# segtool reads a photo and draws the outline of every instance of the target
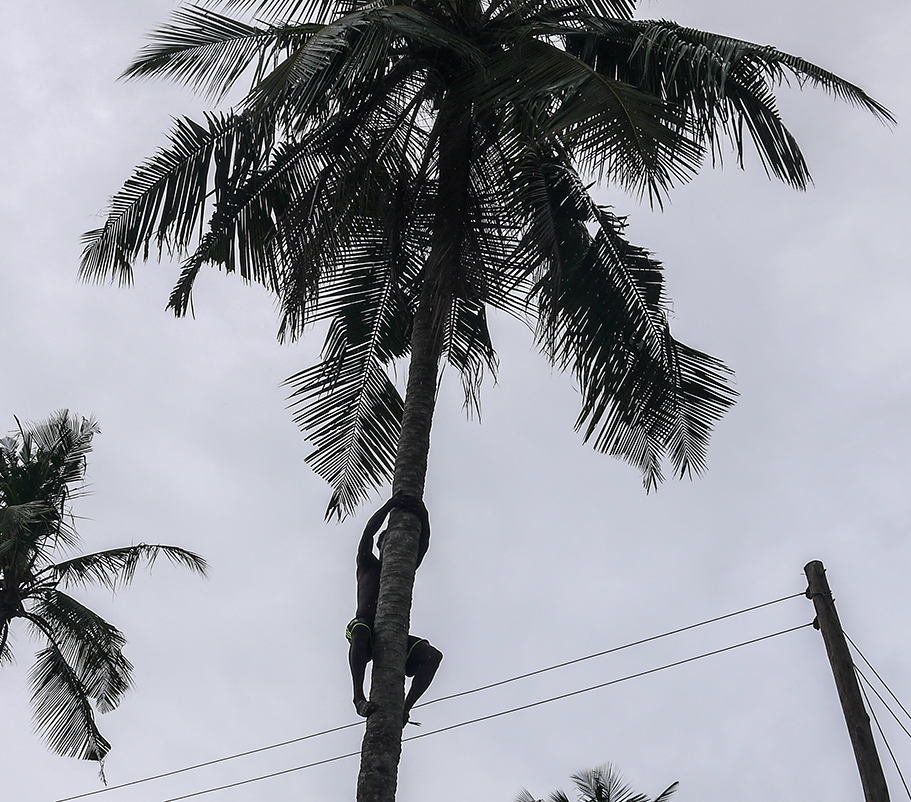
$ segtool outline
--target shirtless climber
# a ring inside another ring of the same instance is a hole
[[[354,693],[353,701],[358,714],[365,717],[374,712],[374,705],[364,696],[364,682],[367,664],[373,657],[372,634],[379,592],[382,551],[385,529],[376,542],[381,557],[376,557],[373,552],[373,539],[391,509],[398,507],[419,517],[421,526],[417,565],[419,566],[429,545],[430,528],[427,511],[421,500],[397,493],[379,509],[368,521],[358,547],[356,564],[357,592],[357,606],[356,615],[347,626],[346,636],[349,641],[349,663],[352,676]],[[431,683],[442,659],[442,653],[424,639],[408,635],[405,675],[412,678],[411,686],[405,699],[403,725],[408,723],[410,710]]]

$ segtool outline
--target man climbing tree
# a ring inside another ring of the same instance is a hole
[[[346,636],[349,642],[349,661],[353,684],[353,702],[359,715],[367,717],[376,709],[366,697],[364,690],[366,666],[373,656],[373,628],[379,596],[383,541],[386,531],[381,532],[376,542],[380,557],[373,554],[373,539],[390,511],[396,507],[418,516],[421,526],[417,562],[419,566],[429,545],[430,528],[427,509],[420,499],[395,493],[368,521],[358,546],[356,575],[357,579],[357,612],[346,628]],[[425,639],[408,634],[405,675],[413,680],[404,702],[403,726],[408,723],[410,710],[432,682],[443,655]]]

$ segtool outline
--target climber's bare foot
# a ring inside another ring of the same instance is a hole
[[[363,717],[369,717],[376,709],[375,705],[365,698],[354,702],[357,713]]]

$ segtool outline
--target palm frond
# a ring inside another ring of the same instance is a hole
[[[349,268],[345,274],[347,304],[330,326],[323,362],[288,379],[286,383],[293,388],[291,399],[296,421],[316,448],[306,460],[335,489],[326,515],[347,516],[367,496],[367,490],[388,481],[391,477],[403,409],[402,398],[384,368],[390,359],[402,354],[407,346],[408,331],[401,329],[401,301],[391,277],[384,279],[368,268],[355,272]]]
[[[13,653],[9,643],[9,629],[10,619],[3,616],[0,620],[0,667],[5,663],[14,663],[14,658]]]
[[[304,19],[317,19],[324,22],[337,16],[344,8],[353,4],[352,0],[212,0],[213,5],[219,5],[227,9],[242,9],[263,17],[286,21]]]
[[[668,329],[661,264],[623,238],[624,221],[591,203],[579,179],[566,168],[543,160],[529,188],[533,227],[529,248],[539,249],[544,266],[536,291],[539,307],[539,341],[558,366],[572,369],[582,392],[582,409],[576,424],[597,449],[623,458],[641,469],[647,489],[662,481],[661,459],[667,455],[680,476],[705,469],[705,449],[711,427],[737,395],[728,384],[729,372],[719,361],[674,341]],[[587,225],[598,223],[595,237],[590,234]],[[553,243],[560,241],[560,252],[554,252]]]
[[[29,621],[41,620],[41,633],[51,638],[54,645],[78,679],[80,686],[87,697],[95,702],[100,713],[108,712],[116,708],[123,696],[132,685],[132,666],[122,653],[126,640],[121,631],[68,595],[56,590],[47,590],[36,595],[32,600]]]
[[[255,281],[276,294],[279,290],[279,267],[276,249],[276,222],[294,202],[300,192],[297,174],[306,158],[306,149],[300,146],[293,149],[279,145],[266,164],[249,157],[265,158],[266,154],[240,148],[235,144],[228,150],[217,149],[213,155],[217,173],[215,184],[213,210],[206,229],[193,253],[183,262],[178,280],[173,288],[167,307],[178,316],[184,316],[190,306],[193,287],[203,265],[209,264],[239,275],[246,282]]]
[[[663,791],[656,797],[654,802],[668,802],[671,796],[675,793],[678,788],[679,784],[678,782],[674,782]]]
[[[83,280],[98,281],[116,278],[121,285],[131,283],[133,263],[141,257],[145,259],[154,246],[159,254],[184,255],[205,220],[211,186],[236,160],[255,165],[261,163],[272,142],[273,129],[264,118],[230,114],[226,115],[207,115],[205,127],[185,118],[176,121],[169,137],[171,143],[138,167],[111,201],[104,227],[84,233],[80,275]]]
[[[479,87],[478,96],[480,105],[509,103],[522,110],[534,127],[527,133],[535,138],[556,137],[578,162],[582,169],[604,177],[636,195],[645,195],[658,204],[674,183],[686,180],[694,174],[702,159],[702,149],[686,134],[686,127],[678,111],[664,101],[596,70],[583,60],[545,41],[528,37],[491,60],[483,77],[488,83],[483,90]]]
[[[137,567],[146,562],[150,570],[158,558],[163,556],[173,563],[187,568],[201,575],[205,575],[208,563],[200,556],[187,550],[173,546],[141,543],[137,545],[112,549],[82,556],[56,563],[52,568],[53,573],[63,587],[85,585],[97,583],[113,591],[132,582]]]
[[[255,26],[227,16],[201,5],[188,5],[173,11],[170,21],[151,34],[149,43],[142,48],[122,77],[129,78],[161,77],[186,85],[215,101],[221,100],[243,74],[252,67],[261,75],[270,59],[318,30],[318,25],[299,25],[292,28]]]
[[[36,617],[30,617],[29,621],[48,639],[48,646],[38,652],[35,663],[30,673],[32,696],[37,729],[44,736],[52,750],[64,756],[102,762],[110,749],[110,745],[97,728],[89,699],[77,675],[53,640],[53,634],[46,624]]]
[[[565,359],[572,353],[573,369],[582,388],[583,402],[577,425],[599,450],[621,456],[642,469],[647,489],[662,480],[660,461],[666,454],[680,477],[705,470],[705,451],[712,426],[733,403],[737,394],[730,385],[731,371],[719,360],[683,345],[671,336],[661,298],[657,303],[648,298],[663,286],[659,264],[621,237],[622,225],[610,214],[603,212],[599,216],[600,229],[588,258],[566,278],[560,301],[570,313],[561,346]],[[604,316],[590,317],[579,303],[587,295],[598,300]]]
[[[723,158],[718,144],[726,137],[734,148],[738,163],[742,163],[744,148],[743,131],[745,127],[767,172],[798,188],[806,187],[810,173],[795,138],[786,128],[777,109],[774,88],[793,77],[800,86],[810,84],[869,111],[885,122],[895,122],[888,110],[856,86],[811,63],[769,47],[698,30],[689,29],[667,21],[588,20],[583,30],[565,35],[567,49],[597,69],[680,108],[696,138],[707,143],[718,160]]]
[[[461,378],[465,400],[465,407],[480,418],[480,390],[486,369],[495,380],[498,366],[498,361],[491,338],[487,322],[486,308],[484,304],[458,299],[453,304],[444,338],[444,353],[448,362],[458,370]]]
[[[254,85],[245,102],[245,107],[258,113],[267,108],[281,108],[286,120],[311,120],[326,116],[333,101],[338,102],[343,96],[343,88],[355,65],[368,81],[376,72],[377,61],[385,58],[388,36],[381,26],[370,20],[370,8],[354,11],[314,30],[311,35],[294,48]]]

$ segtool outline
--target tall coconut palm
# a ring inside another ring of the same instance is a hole
[[[527,321],[546,359],[575,376],[583,398],[577,426],[597,449],[622,457],[641,469],[647,488],[661,480],[664,461],[681,477],[702,470],[711,427],[735,398],[724,364],[670,336],[661,263],[625,238],[625,219],[592,199],[589,183],[603,179],[659,205],[674,184],[692,177],[708,154],[717,164],[728,141],[738,162],[750,138],[769,173],[801,189],[810,177],[801,151],[777,112],[773,89],[790,75],[890,120],[889,113],[859,88],[812,64],[774,49],[662,22],[634,20],[634,0],[225,0],[231,8],[253,9],[265,22],[230,18],[213,3],[180,8],[126,71],[127,77],[163,77],[182,82],[217,100],[247,81],[250,90],[231,110],[176,122],[167,145],[137,168],[111,202],[104,226],[86,234],[81,271],[84,279],[131,281],[134,262],[154,252],[183,260],[168,307],[184,315],[201,268],[210,264],[273,290],[281,308],[280,339],[295,339],[314,321],[329,321],[322,362],[289,379],[300,425],[315,447],[307,460],[335,488],[327,514],[349,514],[372,490],[391,479],[394,492],[422,495],[439,369],[446,362],[461,375],[467,404],[476,404],[483,375],[498,366],[486,316],[494,309]],[[417,521],[394,513],[384,550],[371,697],[378,711],[369,717],[362,753],[359,800],[393,800],[400,747],[405,650],[418,541]],[[404,399],[389,376],[392,366],[409,359]]]
[[[66,756],[102,762],[111,747],[96,725],[93,708],[101,713],[115,709],[131,685],[132,666],[122,652],[126,640],[119,630],[62,590],[79,585],[100,584],[113,591],[131,581],[137,567],[163,556],[204,575],[207,563],[194,553],[172,546],[140,544],[59,560],[55,556],[62,550],[73,550],[80,542],[69,503],[84,492],[86,457],[98,428],[94,421],[60,411],[44,423],[21,425],[14,434],[0,440],[0,665],[14,658],[9,638],[11,625],[20,619],[44,647],[38,651],[30,676],[36,725],[53,751]]]
[[[634,793],[628,785],[624,783],[619,774],[609,765],[605,765],[574,774],[571,778],[576,786],[578,802],[667,802],[676,790],[678,783],[674,783],[652,800],[644,794]],[[569,802],[569,797],[562,791],[557,791],[550,794],[548,798],[549,802]],[[541,802],[524,789],[516,798],[516,802]]]

